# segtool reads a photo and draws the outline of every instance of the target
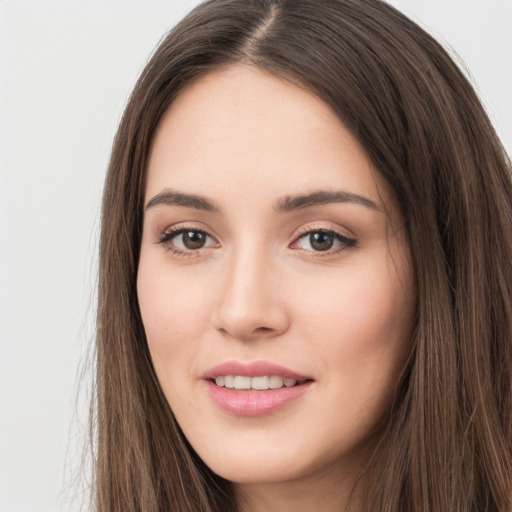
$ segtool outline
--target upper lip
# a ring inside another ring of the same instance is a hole
[[[218,376],[224,376],[228,375],[253,377],[262,376],[278,376],[293,379],[298,381],[309,380],[313,380],[309,377],[298,373],[278,364],[266,361],[241,362],[232,360],[224,362],[213,367],[204,374],[201,378],[208,380],[213,380]]]

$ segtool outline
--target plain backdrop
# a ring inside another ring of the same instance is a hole
[[[81,449],[86,440],[88,376],[81,376],[81,365],[94,334],[94,293],[100,198],[112,140],[125,102],[145,62],[164,33],[198,2],[193,0],[56,1],[0,0],[0,512],[72,512],[87,508],[86,481],[76,479],[80,473]],[[465,62],[473,81],[509,153],[512,149],[512,0],[395,0],[391,3],[413,18]]]

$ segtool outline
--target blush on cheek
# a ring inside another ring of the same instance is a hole
[[[371,288],[354,287],[354,293],[336,296],[323,308],[323,314],[304,323],[308,326],[308,338],[316,340],[315,349],[321,352],[329,353],[331,360],[339,361],[340,371],[355,381],[368,378],[370,382],[383,371],[400,372],[409,352],[411,344],[412,326],[409,320],[412,310],[411,299],[399,289],[392,290],[375,279]],[[334,320],[327,327],[324,320],[328,318]],[[321,332],[322,336],[317,335]]]

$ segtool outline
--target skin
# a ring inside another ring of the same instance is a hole
[[[179,423],[194,449],[214,472],[234,483],[243,510],[287,511],[340,510],[346,505],[354,482],[367,461],[380,423],[390,406],[399,377],[409,355],[415,306],[414,276],[406,234],[389,186],[372,166],[361,147],[327,105],[311,93],[244,64],[210,74],[187,88],[171,105],[156,131],[148,167],[145,214],[138,278],[138,297],[150,351],[161,387]],[[201,375],[214,366],[228,360],[274,362],[315,380],[301,397],[272,414],[256,417],[237,416],[222,410],[211,400]],[[284,198],[320,191],[344,191],[370,201],[313,202],[307,207],[278,212],[276,206]],[[219,211],[174,204],[155,204],[154,196],[171,191],[207,197]],[[354,242],[333,238],[332,248],[321,251],[305,233],[332,230]],[[166,233],[181,229],[204,232],[205,246],[187,250],[184,234]],[[357,491],[349,508],[357,509]]]

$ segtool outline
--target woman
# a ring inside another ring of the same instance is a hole
[[[512,287],[512,187],[509,161],[472,88],[441,47],[412,22],[383,2],[356,0],[211,0],[198,7],[167,36],[144,70],[127,107],[115,142],[104,195],[99,281],[96,492],[98,510],[149,511],[306,510],[393,511],[509,511],[512,507],[511,389]]]

